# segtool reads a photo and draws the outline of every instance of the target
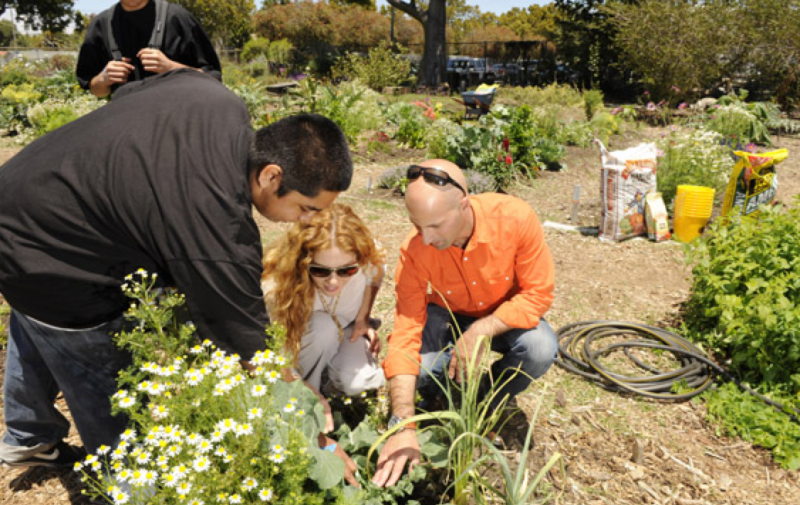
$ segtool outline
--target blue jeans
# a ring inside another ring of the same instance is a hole
[[[4,386],[4,408],[6,431],[0,444],[0,455],[17,455],[23,460],[26,448],[46,450],[67,436],[70,424],[53,405],[58,392],[62,392],[86,450],[93,454],[100,445],[113,445],[128,422],[125,415],[112,416],[110,398],[117,389],[116,380],[119,371],[131,363],[129,354],[117,348],[113,340],[113,335],[123,329],[124,321],[121,317],[98,327],[86,330],[61,329],[42,324],[12,309],[10,320]]]
[[[509,401],[527,388],[533,380],[545,374],[557,357],[558,345],[556,334],[545,320],[541,319],[537,327],[530,329],[514,329],[494,337],[491,342],[491,350],[503,355],[490,366],[492,383],[502,385],[491,401],[491,408],[495,408],[505,396]],[[452,313],[434,303],[427,306],[427,319],[423,330],[421,350],[421,366],[416,388],[424,399],[432,399],[441,392],[441,387],[434,381],[434,376],[444,385],[455,339],[469,328],[476,318]]]

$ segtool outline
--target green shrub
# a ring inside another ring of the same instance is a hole
[[[421,149],[426,147],[426,133],[428,128],[432,122],[432,120],[424,116],[424,109],[417,104],[405,102],[396,102],[388,107],[386,114],[388,122],[396,127],[394,138],[399,142],[411,148]]]
[[[0,88],[4,88],[10,85],[22,85],[27,83],[34,84],[40,79],[32,72],[26,59],[14,58],[0,69]]]
[[[705,344],[730,362],[731,371],[745,380],[794,395],[800,392],[800,372],[797,365],[800,360],[800,210],[796,205],[788,209],[781,206],[764,208],[759,218],[749,217],[738,218],[727,224],[721,219],[711,226],[709,237],[700,241],[690,254],[693,265],[693,284],[685,321],[687,332],[696,340]]]
[[[87,94],[66,100],[49,98],[42,102],[29,107],[27,111],[27,117],[29,122],[35,133],[35,136],[41,136],[66,124],[77,119],[103,105],[106,102],[98,100]]]
[[[354,53],[350,53],[338,59],[332,70],[332,77],[337,78],[344,78],[350,80],[359,80],[374,90],[379,91],[386,87],[397,86],[408,81],[410,72],[410,62],[393,51],[389,42],[385,41],[371,49],[366,57]]]
[[[656,143],[663,154],[658,160],[657,185],[666,205],[671,208],[679,185],[695,185],[715,188],[717,200],[721,201],[724,194],[727,178],[733,166],[728,147],[720,144],[716,133],[700,129],[689,132],[683,132],[672,126],[669,134]]]
[[[740,437],[751,443],[771,450],[775,461],[786,469],[793,470],[800,468],[800,425],[785,414],[777,411],[759,399],[742,390],[733,383],[727,383],[702,395],[707,403],[708,418],[722,427],[727,434]],[[772,396],[774,401],[781,403],[786,407],[798,407],[798,402],[789,396],[778,397]]]
[[[270,42],[268,39],[262,38],[253,38],[246,43],[243,48],[241,54],[241,59],[246,62],[251,62],[259,56],[269,57]]]
[[[607,143],[610,136],[619,134],[621,129],[621,120],[616,116],[606,111],[601,111],[594,116],[590,122],[590,124],[594,132],[595,137],[600,139],[605,143]]]
[[[584,99],[580,91],[571,85],[565,84],[553,83],[542,88],[538,87],[511,87],[503,88],[497,97],[500,103],[515,105],[528,105],[534,108],[547,105],[552,106],[575,106],[584,104]]]
[[[594,89],[590,90],[586,90],[583,94],[585,112],[587,121],[591,121],[597,112],[603,108],[604,104],[604,97],[602,91]]]

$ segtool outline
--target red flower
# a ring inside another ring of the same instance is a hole
[[[498,154],[498,162],[503,162],[503,158],[502,154]]]
[[[508,154],[505,158],[505,163],[509,165],[512,164],[513,160],[511,156],[509,155]]]
[[[508,138],[506,138],[508,137],[504,138],[502,143],[503,147],[506,151],[508,151],[510,146],[510,142]]]

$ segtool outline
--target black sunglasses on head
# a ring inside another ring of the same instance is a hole
[[[417,165],[412,165],[408,167],[407,174],[407,179],[411,181],[415,180],[421,176],[428,183],[440,186],[451,184],[461,190],[464,195],[466,195],[466,190],[459,184],[445,171],[439,168],[433,167],[425,167]]]
[[[342,277],[346,278],[355,275],[359,270],[359,265],[349,265],[335,268],[331,268],[318,265],[310,264],[308,270],[310,275],[317,278],[327,278],[335,273],[338,277]]]

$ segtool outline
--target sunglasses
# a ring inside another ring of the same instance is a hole
[[[446,171],[435,167],[425,167],[417,165],[412,165],[408,167],[406,178],[410,181],[415,180],[421,176],[428,183],[440,186],[451,184],[461,190],[464,195],[466,195],[466,190],[452,178],[450,176]]]
[[[349,265],[335,268],[331,268],[313,264],[308,266],[308,271],[311,276],[317,278],[327,278],[334,274],[341,278],[349,278],[356,274],[359,270],[359,265]]]

